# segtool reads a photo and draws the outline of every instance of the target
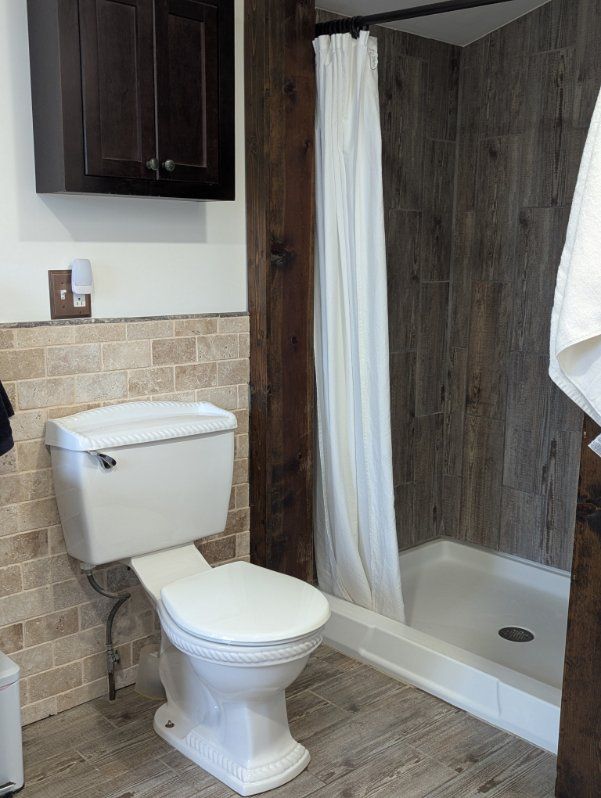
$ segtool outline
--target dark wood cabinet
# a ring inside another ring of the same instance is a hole
[[[234,199],[234,41],[233,0],[28,0],[29,30],[37,189],[38,193],[94,193],[199,199]]]

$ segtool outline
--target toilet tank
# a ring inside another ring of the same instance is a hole
[[[223,531],[226,524],[232,481],[236,419],[234,415],[209,403],[137,402],[96,409],[46,422],[46,443],[50,448],[56,496],[68,553],[82,562],[98,565],[180,545]]]

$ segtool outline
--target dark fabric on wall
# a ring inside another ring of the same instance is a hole
[[[14,415],[14,410],[6,392],[0,381],[0,456],[4,455],[14,447],[13,435],[9,419]]]

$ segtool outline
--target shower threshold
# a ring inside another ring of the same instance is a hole
[[[401,553],[400,562],[407,623],[401,623],[329,595],[332,615],[326,627],[324,639],[330,645],[397,678],[414,685],[498,727],[515,734],[553,753],[557,752],[561,691],[570,582],[570,574],[518,558],[447,539],[440,539]]]

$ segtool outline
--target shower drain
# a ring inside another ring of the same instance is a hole
[[[500,637],[511,642],[531,642],[535,638],[534,634],[527,629],[515,626],[505,627],[500,629],[498,633]]]

